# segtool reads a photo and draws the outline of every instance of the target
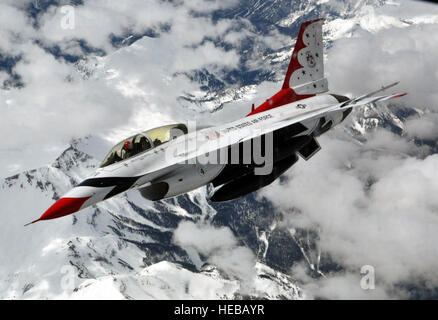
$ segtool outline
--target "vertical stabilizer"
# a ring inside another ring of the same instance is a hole
[[[248,115],[251,115],[275,108],[304,99],[312,97],[320,93],[328,92],[328,84],[326,78],[324,78],[323,53],[322,28],[323,19],[318,19],[302,23],[283,84],[282,89],[255,109],[253,107]]]
[[[328,91],[328,84],[326,78],[324,78],[323,51],[322,26],[323,19],[318,19],[302,23],[292,56],[283,85],[282,89],[292,88],[296,94],[316,94]]]

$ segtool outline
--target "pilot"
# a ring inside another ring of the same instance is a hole
[[[139,148],[140,152],[144,151],[150,148],[150,144],[147,140],[145,136],[141,137],[139,144]]]
[[[129,140],[124,143],[122,150],[124,150],[123,159],[126,159],[132,156],[133,154],[133,147],[132,143]]]
[[[155,147],[160,146],[158,145],[162,144],[161,139],[160,141],[157,137],[153,142],[154,146]]]

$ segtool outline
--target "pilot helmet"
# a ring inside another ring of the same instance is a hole
[[[128,150],[132,149],[132,145],[130,141],[129,140],[125,142],[124,145],[124,149]]]

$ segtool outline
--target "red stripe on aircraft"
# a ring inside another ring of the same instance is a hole
[[[265,101],[262,105],[251,111],[247,116],[248,116],[269,110],[280,106],[294,102],[300,100],[315,96],[314,94],[300,95],[296,94],[294,90],[290,88],[286,88],[281,90],[269,99]]]

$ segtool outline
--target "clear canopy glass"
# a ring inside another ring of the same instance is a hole
[[[174,124],[159,127],[145,131],[125,139],[114,146],[103,160],[100,166],[101,168],[129,158],[154,148],[160,145],[187,133],[187,127],[183,124]]]

